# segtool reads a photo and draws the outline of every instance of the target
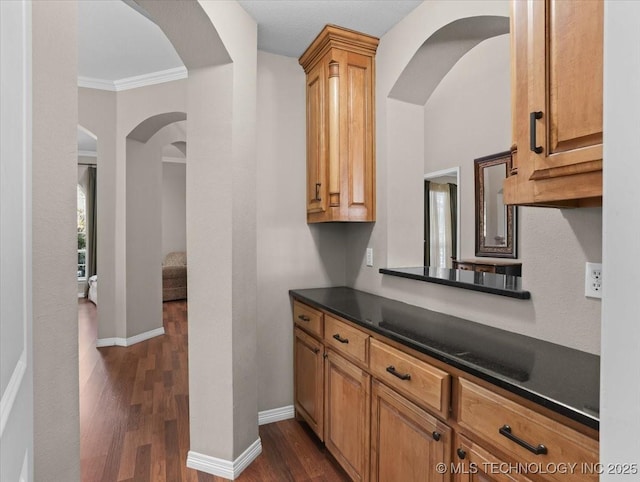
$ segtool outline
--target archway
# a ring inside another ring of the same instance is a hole
[[[127,300],[136,300],[127,304],[127,340],[141,341],[164,333],[162,318],[162,173],[162,151],[163,147],[174,142],[184,142],[186,138],[186,114],[182,112],[172,112],[151,116],[132,129],[126,139],[127,156],[126,163],[126,257]]]
[[[202,460],[221,460],[237,471],[234,461],[250,446],[252,458],[258,455],[257,402],[254,355],[241,357],[242,352],[255,353],[255,193],[245,187],[255,185],[255,116],[257,36],[256,23],[235,2],[146,2],[149,11],[164,10],[165,23],[154,13],[153,17],[176,46],[189,71],[188,98],[190,157],[196,161],[186,177],[194,206],[189,205],[190,256],[198,258],[198,288],[191,293],[191,321],[199,321],[190,334],[190,352],[194,390],[190,398],[192,452]],[[38,106],[33,115],[33,168],[40,176],[34,176],[34,265],[44,269],[34,270],[33,333],[35,356],[33,402],[35,473],[49,473],[62,480],[78,479],[78,406],[60,394],[78,392],[75,324],[68,324],[76,310],[76,298],[69,299],[69,291],[57,289],[76,265],[71,247],[74,225],[72,216],[58,214],[61,207],[72,207],[71,188],[75,189],[75,134],[78,115],[76,2],[36,2],[28,7],[33,10],[33,101]],[[116,265],[126,249],[123,173],[127,146],[122,136],[110,143],[109,169],[101,170],[101,176],[115,192],[110,235]],[[188,47],[177,37],[191,38],[198,25],[216,34],[202,37],[203,42],[187,42]],[[127,281],[118,277],[127,270],[120,265],[114,276],[114,289],[124,287]],[[114,307],[126,307],[126,298],[112,293]],[[212,231],[221,247],[216,253],[209,249]],[[223,59],[200,54],[209,50],[226,53]],[[216,464],[200,465],[200,470],[215,471]],[[66,254],[53,260],[47,257],[50,252]],[[210,277],[212,266],[217,268],[221,276]],[[114,311],[113,320],[118,324],[121,311]],[[180,4],[180,12],[165,12]],[[119,109],[104,114],[120,116]],[[56,286],[52,292],[42,286]]]
[[[455,132],[454,127],[445,133],[444,138],[449,139],[449,148],[443,152],[442,142],[437,142],[437,150],[433,143],[442,139],[443,133],[439,131],[436,139],[430,138],[427,126],[431,121],[427,112],[433,108],[432,95],[442,90],[442,82],[472,52],[501,36],[499,54],[502,60],[504,43],[508,46],[509,17],[492,12],[456,12],[453,5],[451,16],[445,23],[431,26],[432,30],[425,31],[423,38],[396,78],[390,83],[384,109],[389,119],[394,119],[387,124],[387,157],[396,161],[388,166],[389,197],[387,203],[389,212],[388,225],[388,264],[401,266],[424,264],[424,188],[423,181],[425,173],[460,167],[461,200],[456,217],[468,222],[468,211],[460,212],[461,206],[473,201],[473,173],[466,155],[453,155],[459,144],[449,133]],[[470,79],[477,79],[478,85],[486,82],[487,77],[479,74],[482,69],[478,69],[478,74],[470,73]],[[467,239],[461,239],[463,251],[467,250]],[[475,131],[483,129],[480,122]],[[426,161],[435,157],[436,162]],[[508,83],[505,93],[508,99]]]
[[[428,37],[415,53],[398,78],[389,94],[390,98],[418,105],[424,105],[442,79],[461,58],[474,47],[486,39],[509,33],[509,18],[495,15],[484,15],[463,18],[453,21],[442,27]]]

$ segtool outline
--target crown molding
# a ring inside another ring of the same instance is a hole
[[[80,76],[78,76],[78,87],[110,91],[116,91],[116,89],[113,81],[95,78]]]
[[[178,68],[169,69],[152,73],[120,79],[113,82],[115,86],[116,91],[130,90],[135,88],[158,84],[187,78],[188,74],[186,67],[176,67]]]
[[[119,79],[114,81],[102,79],[80,76],[78,78],[78,86],[81,87],[118,92],[146,86],[147,86],[188,78],[188,72],[185,66],[174,68],[150,73],[146,74]]]
[[[97,158],[97,153],[96,151],[84,150],[78,150],[78,156],[89,157],[93,157]]]

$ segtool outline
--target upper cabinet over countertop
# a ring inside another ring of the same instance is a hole
[[[306,72],[307,126],[307,223],[328,222],[375,222],[375,55],[379,40],[371,36],[328,24],[298,60]]]
[[[512,76],[513,156],[511,174],[504,182],[504,202],[510,204],[564,206],[593,206],[602,204],[603,30],[603,0],[576,2],[560,0],[512,0]]]

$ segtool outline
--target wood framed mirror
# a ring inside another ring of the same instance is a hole
[[[510,150],[480,158],[474,160],[475,182],[475,246],[476,256],[485,257],[516,258],[516,220],[517,210],[515,206],[506,206],[503,202],[503,181],[507,177],[511,158]]]

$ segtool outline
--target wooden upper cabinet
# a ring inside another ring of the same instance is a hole
[[[591,206],[601,204],[602,200],[603,36],[603,0],[576,1],[554,0],[513,0],[512,5],[512,102],[514,147],[511,174],[505,181],[504,192],[505,202],[511,204],[563,206]]]
[[[307,124],[307,219],[309,223],[346,221],[375,222],[375,54],[378,43],[377,38],[328,24],[298,60],[306,72]]]

